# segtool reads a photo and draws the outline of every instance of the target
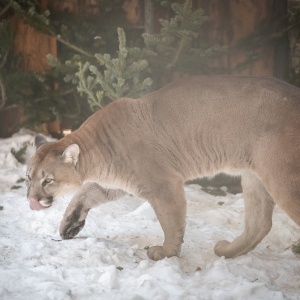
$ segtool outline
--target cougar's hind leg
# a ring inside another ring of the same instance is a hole
[[[284,172],[281,173],[281,179],[276,180],[274,185],[272,189],[273,197],[276,204],[287,213],[290,218],[298,225],[300,226],[300,170],[299,175],[295,176],[291,176],[290,173]]]
[[[235,257],[246,253],[255,248],[268,233],[272,226],[272,217],[274,206],[274,201],[258,177],[253,173],[248,172],[242,176],[242,182],[245,207],[245,227],[243,232],[241,235],[231,242],[225,241],[218,241],[214,249],[216,255],[220,256],[224,256],[227,258]]]
[[[289,121],[289,126],[287,125],[279,130],[276,136],[263,138],[261,144],[259,144],[254,154],[252,167],[262,180],[266,188],[272,196],[273,200],[280,208],[284,210],[295,223],[300,226],[300,154],[299,150],[300,140],[299,132],[300,128],[299,116]]]
[[[164,233],[165,240],[162,246],[156,246],[150,247],[147,254],[152,260],[159,260],[166,257],[179,256],[183,239],[185,229],[186,207],[186,201],[184,193],[183,183],[179,180],[172,180],[167,182],[163,182],[158,186],[153,186],[153,190],[146,193],[145,198],[147,198],[153,207]]]

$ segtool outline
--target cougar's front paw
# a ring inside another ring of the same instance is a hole
[[[226,256],[227,252],[226,250],[228,249],[228,245],[230,245],[230,242],[229,242],[225,240],[220,240],[222,241],[218,241],[215,246],[214,249],[215,254],[220,257],[223,256],[227,257]]]
[[[61,223],[60,230],[60,235],[62,239],[71,239],[75,237],[85,225],[85,220],[74,222],[76,223],[67,222],[69,221],[65,222],[64,219]]]
[[[173,250],[167,251],[164,247],[160,246],[153,246],[151,247],[150,247],[147,253],[148,257],[153,260],[157,261],[162,259],[166,257],[178,256],[180,249],[179,251]]]
[[[153,246],[149,248],[147,252],[148,257],[153,260],[157,261],[162,259],[166,257],[164,253],[163,247],[161,246]]]
[[[60,235],[62,239],[71,239],[75,237],[85,225],[85,220],[87,216],[89,210],[85,209],[83,205],[78,205],[74,207],[76,208],[72,208],[72,206],[66,210],[63,220],[61,221],[60,228]]]

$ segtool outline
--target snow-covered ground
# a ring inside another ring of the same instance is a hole
[[[220,239],[232,239],[241,233],[243,226],[243,194],[234,195],[227,193],[226,197],[215,197],[204,192],[199,185],[186,185],[186,195],[188,203],[187,224],[185,239],[180,258],[175,257],[156,262],[147,258],[145,247],[162,243],[163,236],[161,228],[151,207],[143,200],[128,196],[113,203],[109,203],[92,210],[89,214],[84,228],[75,239],[62,241],[57,231],[69,198],[63,198],[50,208],[42,211],[32,211],[29,207],[24,183],[17,183],[18,179],[25,177],[26,165],[19,164],[11,153],[11,148],[17,150],[33,138],[28,134],[21,134],[13,138],[0,140],[0,204],[3,208],[0,212],[0,299],[40,299],[130,299],[134,300],[145,299],[191,299],[300,299],[300,257],[295,256],[289,248],[299,237],[299,229],[280,208],[275,208],[273,227],[270,233],[257,248],[248,254],[234,259],[225,260],[214,255],[213,246]],[[32,154],[33,148],[28,145],[27,158]]]

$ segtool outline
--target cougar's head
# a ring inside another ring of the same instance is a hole
[[[28,188],[27,197],[30,203],[31,209],[38,210],[45,208],[50,207],[57,196],[74,191],[82,185],[81,177],[76,168],[79,155],[79,148],[77,144],[66,145],[66,144],[58,142],[48,142],[43,135],[37,135],[35,138],[36,153],[32,158],[28,166],[26,177],[26,184]]]

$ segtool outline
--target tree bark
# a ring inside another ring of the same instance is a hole
[[[154,19],[155,13],[155,4],[153,0],[145,0],[144,2],[145,20],[145,33],[147,33],[151,34],[155,33],[155,17]]]
[[[288,78],[289,74],[289,42],[288,33],[286,32],[285,34],[276,41],[274,51],[274,76],[280,79],[286,80]],[[287,0],[276,0],[274,1],[275,9],[274,7],[276,16],[280,19],[287,15],[287,6],[288,8]]]

